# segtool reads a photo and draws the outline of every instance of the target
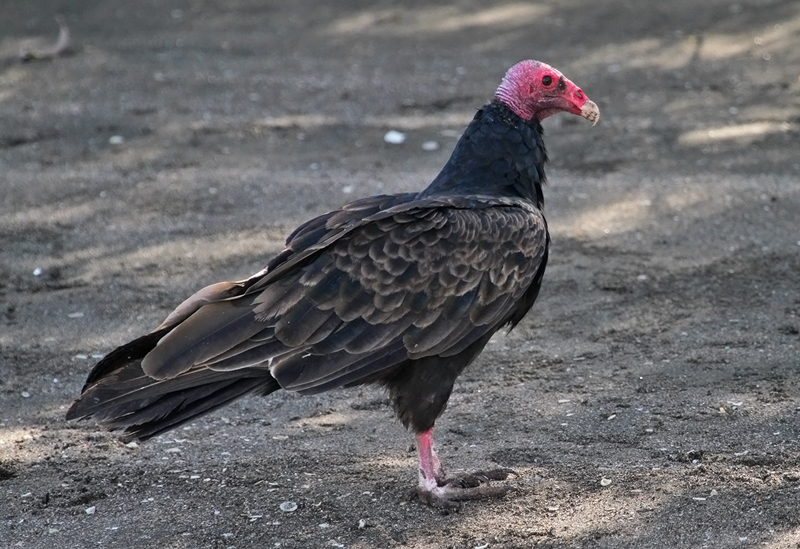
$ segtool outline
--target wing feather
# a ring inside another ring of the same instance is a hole
[[[524,200],[480,196],[416,198],[412,195],[383,196],[357,202],[300,226],[289,238],[286,249],[260,273],[241,283],[225,283],[204,289],[179,307],[162,326],[176,325],[142,361],[143,372],[157,379],[187,375],[200,369],[219,371],[267,368],[283,388],[304,392],[316,392],[340,385],[356,383],[409,360],[433,355],[453,356],[524,313],[519,311],[521,296],[540,281],[548,240],[544,218],[536,208]]]

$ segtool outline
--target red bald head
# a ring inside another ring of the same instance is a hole
[[[494,97],[524,119],[529,120],[536,119],[540,121],[547,117],[562,111],[582,116],[595,123],[599,118],[599,110],[594,102],[590,101],[580,89],[557,70],[544,63],[528,60],[516,64],[508,70]]]

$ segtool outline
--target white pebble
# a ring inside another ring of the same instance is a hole
[[[76,318],[80,318],[84,317],[84,313],[82,312],[72,312],[67,315],[69,319],[70,318],[74,319]]]
[[[119,135],[114,135],[109,138],[109,144],[114,145],[119,145],[123,144],[125,140],[123,136]]]
[[[440,147],[439,143],[436,141],[426,141],[421,146],[424,151],[435,151],[439,149]]]
[[[367,523],[365,519],[360,519],[358,523],[358,529],[362,529],[366,528]]]
[[[393,144],[402,144],[406,140],[406,136],[404,133],[394,130],[390,130],[385,134],[383,139],[386,143]]]
[[[74,355],[74,358],[78,360],[86,360],[89,358],[88,355],[84,354],[78,354]]]
[[[280,510],[287,513],[296,511],[298,507],[297,503],[296,503],[292,501],[284,501],[279,505]]]
[[[39,277],[37,276],[41,276],[43,273],[44,272],[42,268],[38,267],[33,270],[33,275]],[[800,242],[798,242],[798,245],[800,245]]]
[[[22,397],[25,398],[30,398],[31,396],[31,394],[27,391],[22,391],[21,394]]]
[[[94,515],[96,511],[96,506],[92,506],[85,509],[85,513],[88,515]]]
[[[612,482],[612,480],[604,477],[600,481],[600,485],[603,486],[609,486]]]

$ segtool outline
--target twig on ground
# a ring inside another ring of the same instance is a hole
[[[54,46],[41,50],[21,50],[18,55],[20,62],[26,62],[53,59],[71,51],[71,38],[70,31],[65,19],[62,15],[55,15],[56,22],[59,26],[59,33],[58,38]]]

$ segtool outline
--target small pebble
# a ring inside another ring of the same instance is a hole
[[[290,501],[283,501],[285,502],[281,503],[279,507],[281,511],[289,513],[289,512],[293,512],[297,510],[298,506],[296,502]]]
[[[82,312],[72,312],[67,315],[70,319],[80,318],[84,317],[84,313]]]
[[[114,145],[119,145],[123,144],[125,140],[123,136],[119,135],[114,135],[109,138],[109,144]]]
[[[96,506],[92,506],[85,509],[85,513],[88,515],[94,515],[96,511]]]
[[[603,486],[609,486],[612,482],[612,480],[604,477],[600,481],[600,485]]]
[[[402,144],[406,140],[406,136],[404,133],[394,130],[390,130],[385,134],[383,138],[386,143],[393,144]]]
[[[439,143],[435,141],[426,141],[421,146],[424,151],[435,151],[439,149],[440,147]]]
[[[33,275],[39,277],[37,276],[41,276],[43,273],[44,272],[42,268],[38,267],[33,270]],[[800,242],[798,242],[798,245],[800,245]]]
[[[22,397],[25,398],[30,398],[31,396],[31,394],[27,391],[22,391],[21,394]]]
[[[366,520],[364,519],[360,519],[358,523],[358,529],[362,529],[366,528],[367,524]]]

